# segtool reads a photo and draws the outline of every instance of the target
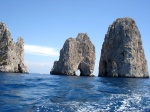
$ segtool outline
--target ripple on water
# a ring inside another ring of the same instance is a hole
[[[84,112],[115,111],[119,111],[117,112],[124,111],[144,111],[150,112],[150,79],[116,78],[111,78],[89,77],[73,77],[49,75],[31,74],[26,75],[18,74],[1,74],[0,81],[0,111],[4,112],[10,111],[15,112],[19,111],[24,112],[41,112],[45,111],[54,112]]]

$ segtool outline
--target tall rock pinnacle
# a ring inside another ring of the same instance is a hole
[[[99,76],[106,76],[125,77],[149,77],[148,73],[147,62],[145,58],[144,51],[142,45],[141,36],[137,26],[134,20],[130,18],[120,18],[115,21],[114,21],[112,25],[109,26],[107,34],[105,35],[105,39],[102,47],[100,60],[99,67]]]
[[[78,38],[71,38],[67,39],[65,43],[64,44],[63,48],[61,49],[60,54],[59,61],[55,61],[52,69],[50,73],[53,74],[71,75],[73,75],[71,76],[77,75],[77,70],[80,70],[80,76],[93,76],[94,67],[95,63],[95,48],[87,34],[81,33],[79,33],[77,37]]]
[[[13,72],[26,73],[28,72],[27,68],[24,64],[24,42],[22,38],[20,36],[18,39],[16,43],[14,43],[12,37],[11,39],[11,35],[8,29],[4,23],[0,22],[0,72]]]

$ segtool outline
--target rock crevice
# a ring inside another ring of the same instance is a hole
[[[70,38],[66,40],[64,44],[62,49],[60,50],[60,54],[59,61],[55,61],[52,70],[49,72],[52,74],[72,75],[71,76],[77,75],[77,71],[80,70],[80,76],[93,76],[94,67],[95,61],[95,48],[87,34],[81,33],[79,33],[77,37],[78,38]]]

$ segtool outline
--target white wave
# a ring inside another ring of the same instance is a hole
[[[134,93],[132,94],[111,94],[111,95],[104,98],[99,102],[91,102],[87,101],[87,102],[74,101],[70,101],[58,103],[54,103],[50,102],[48,105],[41,108],[39,109],[42,110],[43,108],[49,111],[59,111],[63,112],[67,111],[76,112],[106,112],[113,111],[118,112],[129,111],[133,112],[134,111],[139,112],[147,110],[149,110],[149,103],[146,104],[148,105],[143,105],[143,98],[142,100],[143,95]],[[146,97],[145,94],[144,97]]]

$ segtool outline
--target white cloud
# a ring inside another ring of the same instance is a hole
[[[59,52],[54,48],[42,46],[36,45],[26,45],[24,46],[25,50],[25,53],[37,55],[48,56],[59,56]]]
[[[32,65],[33,66],[38,65],[40,67],[46,67],[44,66],[53,67],[51,66],[54,65],[49,62],[38,62],[30,61],[26,61],[24,62],[28,65]]]

